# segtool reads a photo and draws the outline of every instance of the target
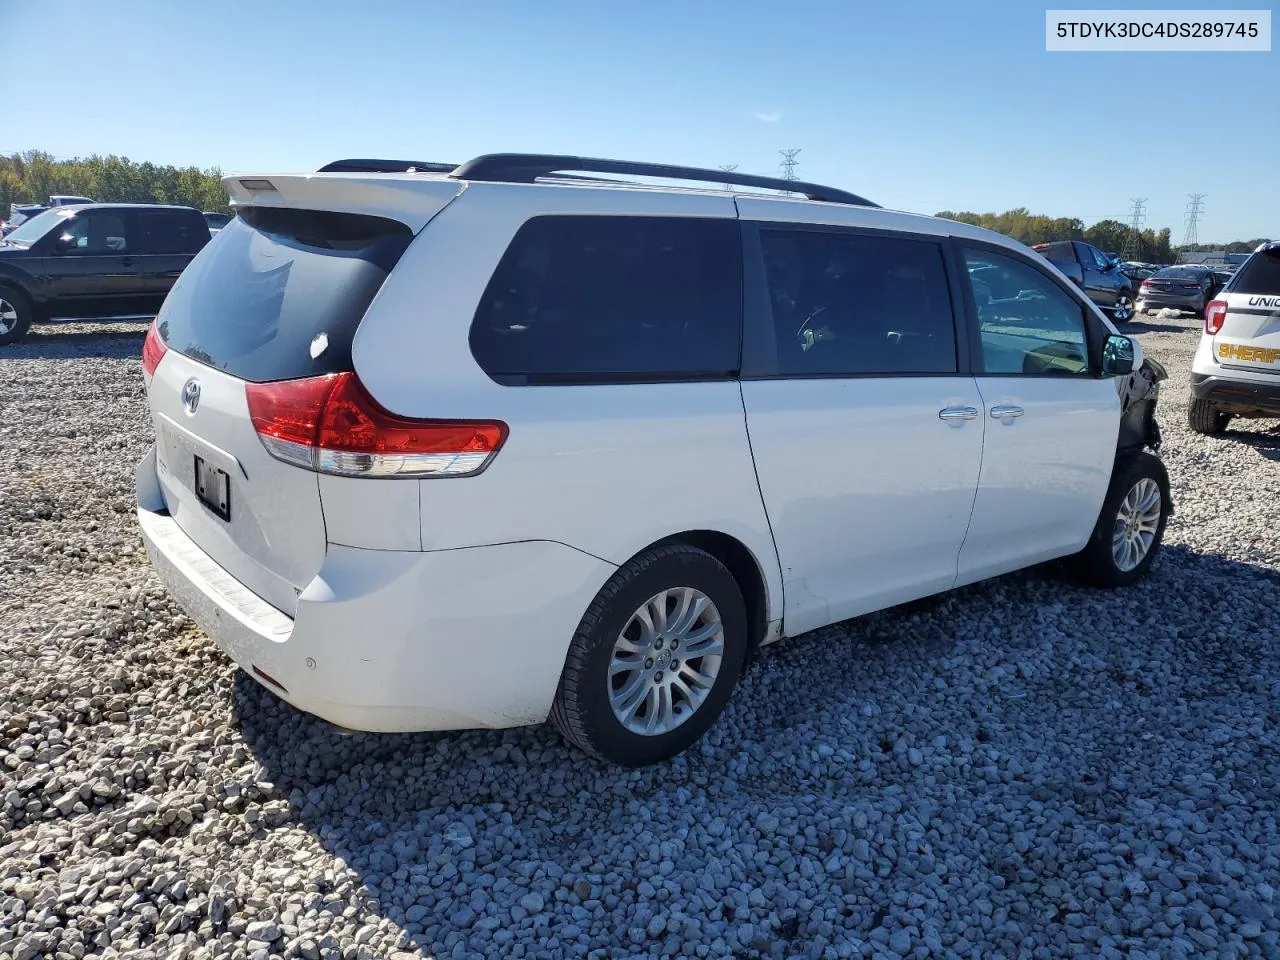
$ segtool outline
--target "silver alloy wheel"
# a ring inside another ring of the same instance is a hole
[[[673,587],[655,594],[633,613],[613,646],[608,678],[610,703],[616,719],[630,732],[653,737],[670,732],[692,717],[709,695],[720,669],[724,652],[723,624],[718,609],[709,597],[693,587]]]
[[[1154,541],[1161,517],[1161,491],[1156,481],[1148,477],[1143,477],[1134,484],[1121,503],[1116,518],[1113,534],[1113,556],[1118,570],[1128,572],[1134,569],[1146,558]]]
[[[0,296],[0,335],[4,335],[11,332],[16,328],[18,321],[18,315],[16,307],[11,303]]]
[[[1117,300],[1113,310],[1113,318],[1118,322],[1126,322],[1132,318],[1134,314],[1134,308],[1132,298],[1122,295]]]

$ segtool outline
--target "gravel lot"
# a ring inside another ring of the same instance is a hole
[[[1185,427],[1188,373],[1198,322],[1150,317],[1129,326],[1172,371],[1160,402],[1177,509],[1151,580],[1128,592],[1085,591],[1039,569],[828,629],[765,650],[744,679],[725,717],[701,746],[667,767],[625,773],[579,758],[548,729],[419,736],[339,735],[247,681],[182,615],[151,574],[132,518],[133,469],[150,439],[138,364],[143,325],[41,327],[25,344],[0,350],[0,825],[0,957],[633,957],[1280,957],[1280,638],[1280,427],[1273,420],[1237,423],[1223,440],[1192,436]]]

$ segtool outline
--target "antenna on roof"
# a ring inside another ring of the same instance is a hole
[[[727,173],[731,173],[738,168],[738,164],[734,163],[726,164],[719,165],[719,169]],[[727,182],[723,184],[724,190],[729,191],[732,189],[733,185]]]

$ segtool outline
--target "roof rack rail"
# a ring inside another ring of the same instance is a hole
[[[328,163],[316,172],[331,173],[337,172],[348,173],[362,172],[385,173],[401,173],[410,171],[448,173],[456,168],[457,164],[406,160],[370,159],[343,159]]]
[[[694,167],[558,155],[530,154],[491,154],[477,157],[458,167],[450,174],[453,178],[480,181],[530,183],[542,177],[571,172],[620,174],[754,187],[801,194],[811,200],[875,207],[879,205],[855,194],[810,182]]]

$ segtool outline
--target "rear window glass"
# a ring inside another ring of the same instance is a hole
[[[407,226],[388,219],[352,214],[267,208],[246,208],[211,240],[184,271],[167,298],[157,321],[160,335],[170,348],[241,379],[258,382],[315,376],[351,369],[351,346],[355,331],[374,296],[413,237]]]
[[[1153,276],[1154,279],[1164,279],[1200,281],[1205,275],[1206,271],[1202,269],[1188,268],[1167,268],[1157,271]]]
[[[741,328],[741,246],[737,221],[724,219],[602,216],[548,216],[531,219],[520,228],[498,266],[479,305],[469,336],[474,357],[492,379],[507,384],[606,383],[729,378],[735,376],[739,363]]]
[[[1055,242],[1035,247],[1036,251],[1049,260],[1056,262],[1074,262],[1076,258],[1069,243]]]
[[[1280,295],[1280,249],[1273,249],[1254,254],[1238,271],[1231,284],[1231,293]]]

